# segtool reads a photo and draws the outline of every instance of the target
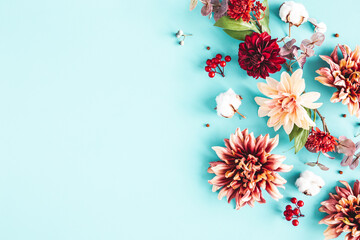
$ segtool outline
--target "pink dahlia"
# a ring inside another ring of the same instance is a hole
[[[247,74],[257,79],[260,77],[265,79],[270,74],[277,72],[281,70],[281,64],[283,64],[287,61],[285,59],[279,56],[280,49],[277,43],[277,39],[271,39],[271,36],[266,32],[260,33],[253,32],[251,36],[247,35],[244,42],[239,45],[238,61],[241,68],[247,71]]]
[[[327,201],[322,202],[319,211],[329,214],[318,223],[328,225],[327,229],[324,232],[325,240],[337,238],[340,234],[344,232],[348,232],[345,238],[347,240],[360,240],[360,183],[357,179],[352,189],[346,181],[340,181],[347,188],[336,187],[336,194],[329,193],[330,197]]]
[[[330,66],[329,68],[323,67],[316,71],[320,76],[316,77],[315,79],[327,86],[333,87],[337,89],[331,98],[331,102],[341,102],[348,107],[350,114],[360,117],[360,108],[359,104],[360,96],[360,47],[357,46],[353,52],[347,45],[340,45],[336,46],[334,50],[330,56],[320,56],[323,60],[327,62]],[[339,59],[338,52],[338,46],[342,52],[343,58]]]
[[[221,189],[218,196],[220,199],[226,195],[228,202],[235,198],[237,210],[246,205],[254,206],[255,201],[262,203],[266,202],[262,195],[262,189],[264,189],[276,200],[283,198],[277,187],[282,187],[287,181],[279,175],[278,172],[289,172],[293,167],[281,163],[285,160],[285,156],[273,154],[269,153],[278,145],[278,135],[274,138],[269,138],[269,135],[254,137],[253,133],[249,134],[247,129],[243,130],[237,129],[235,134],[231,135],[230,139],[225,139],[225,147],[212,147],[222,161],[211,162],[207,172],[217,174],[209,183],[213,185],[214,192]]]

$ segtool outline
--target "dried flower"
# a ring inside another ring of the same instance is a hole
[[[230,139],[224,139],[226,147],[212,147],[222,161],[211,162],[207,172],[217,174],[209,183],[213,185],[213,192],[221,189],[218,196],[220,200],[223,196],[227,196],[228,202],[235,198],[237,210],[247,204],[253,207],[255,202],[264,203],[266,202],[262,194],[262,189],[264,189],[276,200],[283,198],[277,187],[282,187],[287,181],[279,175],[278,172],[289,172],[293,167],[281,163],[285,160],[285,156],[273,154],[270,153],[278,144],[278,135],[274,138],[269,138],[269,135],[254,137],[253,133],[249,134],[247,129],[243,130],[237,129],[235,134],[231,135]]]
[[[330,65],[330,68],[323,67],[316,71],[320,76],[314,78],[326,86],[334,87],[338,90],[333,94],[331,98],[331,102],[342,102],[343,104],[348,106],[348,109],[351,115],[355,115],[360,118],[360,110],[359,106],[360,98],[360,72],[358,71],[360,68],[360,47],[357,46],[353,52],[347,45],[339,45],[343,58],[339,60],[338,53],[338,45],[334,50],[330,56],[319,56]]]
[[[291,40],[285,43],[283,47],[280,48],[279,56],[280,54],[280,56],[289,60],[294,60],[298,54],[298,50],[300,49],[298,46],[294,45],[296,41],[295,39],[291,39]]]
[[[230,88],[227,92],[222,93],[216,97],[216,101],[217,105],[216,109],[218,115],[226,118],[230,118],[234,116],[234,115],[238,110],[238,109],[241,104],[241,100],[242,98],[238,95]]]
[[[315,109],[321,106],[323,103],[313,103],[320,97],[320,93],[314,92],[303,93],[305,89],[305,80],[302,78],[303,72],[300,68],[291,75],[285,72],[282,73],[280,82],[279,82],[272,78],[266,78],[267,83],[258,83],[259,90],[270,99],[259,97],[255,97],[255,101],[260,107],[258,111],[259,117],[270,116],[267,125],[274,128],[276,132],[282,125],[287,134],[290,134],[293,129],[294,125],[304,129],[310,129],[311,126],[316,126],[309,116],[305,108]]]
[[[242,19],[243,21],[248,22],[252,19],[251,15],[252,11],[256,19],[260,19],[261,18],[261,14],[264,10],[265,12],[266,7],[262,5],[259,1],[253,0],[229,0],[228,10],[227,12],[229,17],[236,20]]]
[[[222,17],[226,15],[228,8],[228,0],[222,0],[220,4],[220,1],[218,0],[212,0],[213,6],[214,20],[217,21]]]
[[[201,14],[204,16],[209,16],[209,18],[211,18],[213,9],[213,4],[212,6],[211,0],[199,0],[204,4],[203,7],[201,9]]]
[[[279,15],[282,21],[286,22],[284,23],[289,23],[291,26],[294,25],[298,27],[307,21],[309,16],[307,11],[303,4],[294,2],[292,1],[288,1],[283,3],[280,7]]]
[[[320,32],[317,32],[312,35],[310,40],[308,39],[304,39],[301,44],[308,48],[312,49],[316,46],[321,46],[323,43],[325,39],[325,35],[324,34]]]
[[[335,151],[335,147],[338,145],[337,138],[336,138],[332,136],[327,132],[322,131],[318,128],[316,127],[315,131],[312,127],[312,129],[306,142],[305,147],[307,150],[314,153],[321,152],[324,154],[328,152],[330,152]]]
[[[298,190],[306,195],[310,196],[314,196],[318,194],[323,186],[325,185],[325,183],[323,179],[312,172],[307,170],[307,171],[301,173],[299,178],[296,180],[295,184],[298,188]]]
[[[269,73],[273,73],[277,72],[281,70],[281,64],[285,63],[285,59],[279,56],[280,49],[275,39],[271,39],[271,36],[266,32],[260,34],[255,32],[253,32],[251,36],[246,36],[245,41],[239,45],[239,59],[238,61],[241,68],[247,71],[247,74],[257,79],[260,77],[264,79],[269,76]]]
[[[330,198],[320,204],[322,205],[319,209],[320,212],[322,212],[329,214],[323,218],[319,223],[328,225],[327,229],[324,232],[325,240],[333,239],[338,237],[344,232],[348,232],[344,239],[351,240],[360,240],[360,224],[359,220],[360,214],[360,183],[357,179],[352,189],[346,181],[340,181],[347,188],[337,187],[335,188],[336,194],[329,193]]]
[[[359,164],[360,153],[355,154],[356,151],[359,150],[360,146],[360,142],[359,142],[355,144],[352,140],[347,138],[344,136],[340,136],[339,139],[339,144],[336,149],[338,153],[340,153],[344,154],[344,156],[341,163],[341,166],[348,166],[351,168],[350,169],[354,170]]]
[[[325,33],[327,31],[327,27],[325,23],[322,22],[318,23],[316,19],[310,18],[308,20],[313,26],[314,24],[315,30],[315,32]]]

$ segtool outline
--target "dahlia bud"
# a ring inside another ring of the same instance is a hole
[[[294,2],[292,1],[288,1],[283,3],[280,7],[279,15],[282,21],[291,25],[294,25],[298,27],[307,21],[309,17],[308,13],[303,4]]]
[[[299,178],[296,180],[295,184],[298,188],[298,190],[304,194],[309,196],[313,196],[317,195],[325,184],[324,180],[319,176],[315,175],[313,172],[309,171],[304,171],[306,172],[301,173]]]
[[[230,88],[227,92],[222,93],[216,97],[216,101],[217,105],[216,109],[218,115],[227,118],[232,118],[237,111],[239,107],[241,104],[241,97],[238,95]]]

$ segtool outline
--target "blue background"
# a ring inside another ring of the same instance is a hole
[[[207,181],[214,176],[207,173],[208,162],[218,160],[211,147],[215,145],[223,146],[223,140],[238,128],[247,128],[256,135],[269,133],[275,137],[275,132],[266,126],[267,118],[258,118],[254,96],[261,96],[255,84],[260,81],[249,78],[237,63],[238,41],[227,36],[222,30],[212,26],[213,20],[201,16],[199,5],[193,12],[189,11],[189,1],[161,0],[156,1],[88,0],[3,0],[0,6],[0,240],[19,240],[178,239],[253,239],[284,240],[321,239],[326,226],[316,224],[324,215],[316,211],[341,178],[352,182],[359,176],[359,168],[354,171],[340,167],[341,155],[334,160],[323,157],[320,161],[332,168],[327,172],[311,169],[326,180],[326,187],[316,197],[307,197],[298,192],[294,183],[300,172],[309,168],[303,162],[316,160],[316,155],[303,150],[295,156],[284,130],[280,129],[280,145],[274,152],[288,156],[285,163],[294,165],[294,170],[283,175],[288,181],[283,199],[276,203],[266,192],[267,203],[235,210],[234,203],[228,204],[225,199],[219,201]],[[326,23],[328,27],[327,38],[323,46],[315,49],[317,54],[330,54],[336,43],[346,43],[354,49],[360,35],[356,28],[360,3],[355,0],[344,0],[338,5],[325,0],[304,0],[310,16]],[[316,68],[327,65],[316,55],[305,66],[307,91],[320,91],[324,105],[320,108],[333,134],[353,137],[357,129],[358,118],[349,116],[346,106],[329,102],[333,89],[323,86],[314,80]],[[248,117],[241,120],[237,117],[229,119],[217,117],[215,110],[215,97],[230,87],[245,98],[239,111]],[[218,53],[232,56],[233,60],[226,68],[226,78],[209,79],[203,69],[205,60]],[[283,219],[282,212],[292,196],[305,200],[304,212],[306,216],[296,228]],[[278,9],[282,1],[270,0],[271,21],[270,25],[273,37],[284,37],[288,26],[278,18]],[[300,41],[311,36],[313,29],[309,22],[291,32]],[[186,39],[184,47],[179,46],[174,35],[178,28],[195,35]],[[339,33],[341,38],[334,38],[333,33]],[[348,118],[342,118],[341,113],[348,113]],[[344,175],[337,174],[340,169],[344,171]],[[272,77],[279,79],[279,72]],[[208,52],[205,46],[212,46]]]

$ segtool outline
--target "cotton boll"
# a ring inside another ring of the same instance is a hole
[[[317,32],[324,33],[327,31],[327,25],[325,23],[321,22],[315,27],[315,31]]]
[[[289,23],[298,27],[299,26],[307,21],[309,17],[308,13],[306,9],[303,4],[294,2],[292,1],[288,1],[283,3],[280,7],[279,15],[282,21]]]
[[[295,184],[298,188],[298,190],[306,195],[313,196],[317,195],[325,184],[324,180],[319,176],[316,175],[310,171],[306,171],[302,173],[301,173],[300,177],[296,180]]]
[[[327,30],[327,25],[323,22],[318,23],[316,19],[310,18],[308,20],[313,26],[314,24],[315,30],[315,32],[325,33]]]
[[[179,38],[184,35],[183,31],[181,30],[180,30],[176,33],[176,37]]]
[[[218,115],[227,118],[231,118],[236,112],[241,104],[241,99],[239,95],[238,95],[230,88],[227,92],[223,93],[222,93],[216,97],[216,101],[217,105],[216,109]]]

